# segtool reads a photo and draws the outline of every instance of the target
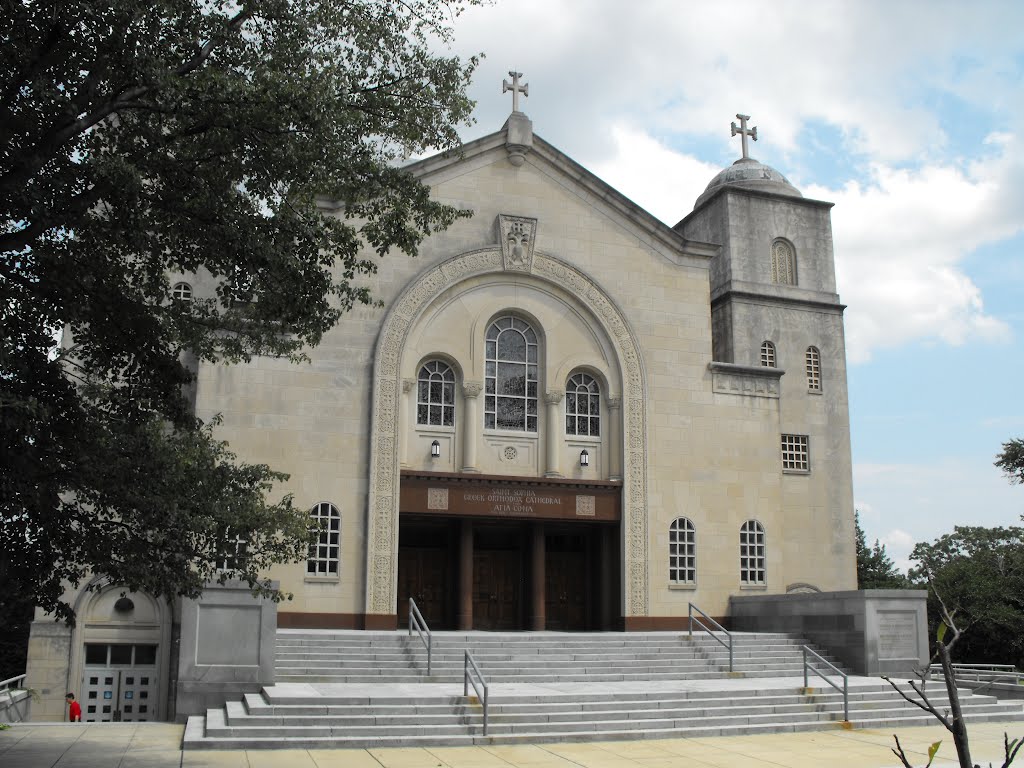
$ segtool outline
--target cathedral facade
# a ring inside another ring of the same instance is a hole
[[[474,214],[424,241],[417,258],[387,257],[369,281],[382,306],[347,313],[301,366],[263,357],[241,365],[201,365],[195,395],[198,416],[223,416],[218,433],[244,461],[266,463],[291,475],[286,487],[323,528],[307,560],[270,573],[294,599],[278,606],[277,627],[393,629],[405,623],[411,597],[432,629],[567,630],[655,630],[685,628],[690,604],[727,623],[730,596],[857,588],[843,308],[836,291],[829,203],[806,199],[779,172],[747,156],[745,119],[741,119],[743,157],[715,177],[681,222],[669,228],[532,132],[531,121],[517,109],[500,131],[409,167],[437,199]],[[76,634],[46,647],[63,661],[71,688],[82,688],[134,648],[166,702],[176,611],[159,601],[137,598],[141,611],[118,614],[115,586],[90,598]],[[213,297],[217,284],[198,275],[178,275],[179,290],[188,296]]]

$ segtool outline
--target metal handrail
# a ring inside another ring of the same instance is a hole
[[[810,669],[835,689],[843,693],[844,721],[849,721],[849,699],[848,684],[849,676],[839,668],[824,658],[805,644],[802,648],[803,654],[803,665],[804,687],[805,691],[809,688],[808,669]],[[808,661],[808,654],[810,654],[835,672],[843,678],[843,684],[842,689],[821,671],[811,665]]]
[[[14,689],[18,689],[15,683],[22,681],[27,677],[27,673],[24,673],[18,676],[10,678],[6,680],[0,681],[0,692],[7,692],[10,696],[10,690]]]
[[[487,683],[475,661],[468,650],[466,650],[464,661],[464,691],[463,696],[468,698],[468,691],[471,682],[478,699],[482,701],[483,709],[483,736],[487,736],[488,726],[488,703],[489,691]],[[481,696],[480,687],[482,685],[483,691]]]
[[[725,634],[728,639],[728,642],[717,636],[706,626],[702,623],[699,616],[697,620],[698,628],[706,632],[716,641],[727,648],[729,653],[729,672],[734,672],[734,639],[731,633],[711,617],[705,613],[691,602],[689,605],[689,636],[691,639],[693,635],[694,615],[694,610],[702,617],[712,624],[721,632]]]
[[[951,665],[957,682],[967,683],[969,682],[991,684],[1001,683],[1024,684],[1024,673],[1017,671],[1013,664],[978,664],[956,663]],[[929,667],[929,674],[945,675],[940,664],[934,664]]]
[[[428,678],[432,673],[432,634],[415,603],[414,599],[410,597],[409,602],[409,634],[411,637],[414,628],[427,651],[427,672]]]

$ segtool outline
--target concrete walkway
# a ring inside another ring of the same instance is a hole
[[[957,765],[951,737],[940,725],[886,730],[832,730],[751,736],[504,746],[408,748],[353,750],[269,750],[206,752],[180,750],[184,726],[175,724],[143,723],[137,724],[18,724],[0,733],[0,766],[6,768],[273,768],[609,768],[620,765],[635,768],[749,768],[753,766],[777,766],[781,768],[895,768],[900,765],[890,749],[895,731],[915,766],[926,765],[928,744],[943,741],[933,768],[951,768]],[[983,766],[1003,764],[1003,732],[1013,737],[1024,736],[1024,722],[971,724],[970,731],[973,761]]]

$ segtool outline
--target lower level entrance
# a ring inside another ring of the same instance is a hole
[[[494,520],[405,513],[400,514],[397,607],[399,626],[408,622],[408,600],[412,596],[431,629],[528,630],[608,630],[617,629],[619,580],[618,523],[566,522],[539,520]]]

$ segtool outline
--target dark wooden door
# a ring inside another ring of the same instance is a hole
[[[473,607],[473,629],[492,630],[515,630],[521,628],[520,607],[521,585],[521,554],[515,550],[487,550],[474,552]]]
[[[398,602],[396,611],[400,627],[408,626],[408,602],[410,597],[414,598],[423,617],[431,629],[438,629],[447,627],[449,623],[448,596],[449,592],[447,551],[440,549],[409,548],[399,550],[398,567]]]
[[[586,630],[587,626],[587,600],[586,557],[584,552],[566,551],[547,552],[545,560],[545,598],[546,628],[551,630],[572,631]]]

